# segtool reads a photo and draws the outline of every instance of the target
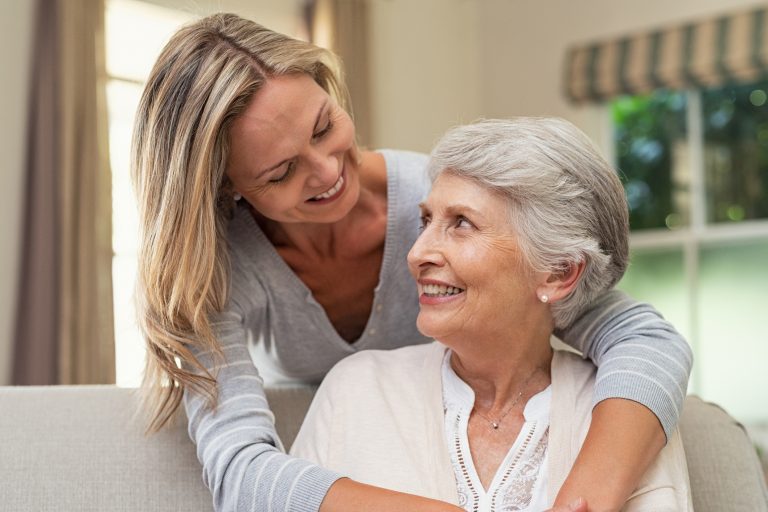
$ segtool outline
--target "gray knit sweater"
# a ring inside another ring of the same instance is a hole
[[[219,401],[215,413],[206,407],[202,397],[186,391],[184,401],[189,421],[189,433],[203,467],[203,479],[212,492],[216,511],[312,512],[318,509],[329,487],[341,475],[285,454],[275,431],[274,418],[264,394],[263,385],[289,382],[318,383],[336,362],[363,349],[388,349],[430,341],[417,332],[415,324],[419,301],[406,264],[406,256],[418,233],[418,204],[426,195],[430,186],[425,175],[426,155],[399,151],[384,151],[388,175],[388,222],[382,266],[371,315],[363,335],[351,345],[339,336],[312,294],[283,261],[245,208],[239,207],[228,229],[232,264],[231,293],[227,309],[213,320],[227,363],[214,367],[210,353],[195,354],[218,377]],[[629,398],[650,408],[658,417],[667,434],[673,430],[679,416],[692,363],[691,351],[683,338],[648,305],[638,303],[614,290],[560,336],[599,366],[594,403],[610,397]]]

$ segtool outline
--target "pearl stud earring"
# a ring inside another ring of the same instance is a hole
[[[542,294],[539,298],[542,303],[546,303],[549,301],[549,297],[545,294]]]

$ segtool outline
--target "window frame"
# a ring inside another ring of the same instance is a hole
[[[688,324],[689,342],[695,355],[700,352],[700,313],[698,304],[701,250],[714,245],[726,246],[733,243],[768,240],[768,219],[753,219],[730,223],[707,223],[706,183],[704,153],[704,129],[701,90],[688,88],[684,92],[687,104],[686,118],[687,128],[686,140],[690,169],[690,220],[688,224],[675,229],[655,228],[630,231],[630,252],[678,249],[682,252]],[[615,149],[614,128],[609,107],[605,104],[600,107],[604,126],[600,127],[604,135],[602,145],[605,150],[606,157],[618,170],[618,160]],[[701,373],[694,357],[694,367],[689,385],[689,392],[699,392],[702,388]]]

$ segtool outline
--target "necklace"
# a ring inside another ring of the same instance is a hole
[[[542,367],[536,367],[523,383],[520,389],[509,407],[495,420],[492,419],[478,410],[477,406],[473,407],[473,411],[489,422],[490,426],[493,430],[498,430],[503,419],[512,411],[522,398],[523,393],[534,376]]]

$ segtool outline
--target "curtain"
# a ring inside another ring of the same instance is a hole
[[[372,143],[371,126],[369,48],[368,41],[369,31],[368,27],[369,23],[367,0],[310,0],[307,10],[307,20],[311,42],[332,50],[341,58],[344,66],[346,84],[349,89],[358,142],[364,147]]]
[[[627,36],[616,39],[575,46],[567,51],[564,83],[566,96],[573,102],[601,101],[620,94],[643,94],[658,88],[714,87],[734,82],[746,82],[768,77],[768,40],[766,36],[767,8],[750,10]]]
[[[104,0],[39,0],[28,140],[24,238],[14,353],[13,384],[72,384],[113,383],[115,376],[111,271],[111,186],[108,159],[104,40]]]

